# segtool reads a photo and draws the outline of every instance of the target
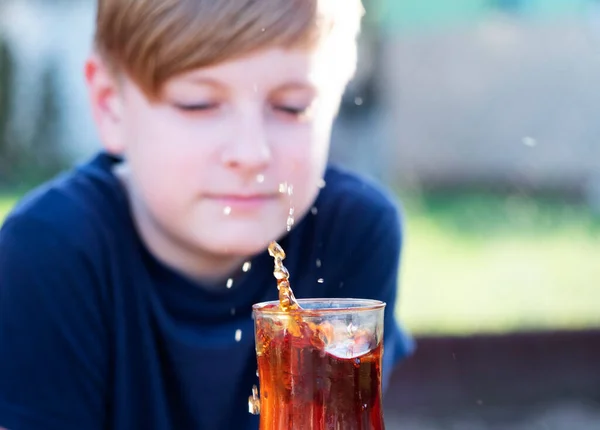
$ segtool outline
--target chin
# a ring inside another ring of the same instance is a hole
[[[273,220],[265,217],[259,220],[233,219],[228,222],[212,222],[213,228],[209,229],[196,228],[190,231],[194,246],[204,250],[215,255],[228,256],[249,257],[266,251],[270,242],[279,238],[285,233],[285,225],[282,224],[280,229],[273,228],[276,224]]]
[[[218,255],[237,256],[244,257],[256,255],[266,250],[271,240],[263,237],[259,238],[249,237],[240,235],[235,237],[221,237],[211,242],[204,248]]]

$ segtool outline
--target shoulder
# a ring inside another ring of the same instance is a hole
[[[402,226],[400,205],[391,192],[376,182],[337,167],[329,167],[325,176],[325,186],[321,191],[312,209],[287,239],[285,245],[290,250],[290,255],[298,255],[293,270],[303,274],[295,278],[304,280],[314,288],[318,288],[317,281],[321,280],[332,289],[344,286],[344,294],[358,297],[365,294],[365,288],[374,282],[378,283],[380,289],[394,289],[402,243]],[[339,290],[333,290],[332,294],[339,294]],[[368,294],[376,292],[372,290]]]
[[[335,166],[330,166],[327,170],[325,177],[325,186],[322,190],[315,204],[315,209],[330,226],[331,232],[339,231],[340,235],[349,236],[359,234],[363,231],[368,231],[373,235],[376,231],[381,230],[393,235],[400,233],[402,213],[400,203],[390,190],[375,181],[365,177]]]
[[[107,279],[110,273],[109,267],[119,244],[116,238],[120,232],[113,229],[118,219],[118,195],[100,178],[96,178],[87,167],[83,166],[65,174],[28,193],[11,212],[0,229],[0,289],[2,300],[11,300],[10,307],[32,310],[61,308],[63,312],[77,313],[76,309],[92,309],[100,303],[94,300],[100,298],[104,304],[108,298]]]
[[[326,172],[324,186],[316,203],[327,210],[336,209],[338,213],[359,214],[363,217],[369,215],[374,216],[383,214],[396,216],[400,213],[399,208],[399,203],[390,190],[379,183],[366,177],[336,166],[329,166]]]
[[[120,195],[118,190],[108,177],[95,176],[94,169],[94,161],[78,167],[42,185],[26,194],[7,217],[0,231],[0,237],[15,236],[31,248],[40,245],[51,237],[61,241],[66,245],[91,250],[101,239],[115,230],[114,225],[121,220],[119,215],[127,204],[124,195]]]

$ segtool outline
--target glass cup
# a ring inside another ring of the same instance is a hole
[[[323,429],[364,430],[384,430],[381,377],[382,371],[384,302],[374,300],[352,299],[300,299],[299,303],[302,309],[285,312],[280,310],[278,301],[255,304],[253,309],[260,392],[255,389],[250,401],[250,413],[260,413],[260,430],[319,430]]]

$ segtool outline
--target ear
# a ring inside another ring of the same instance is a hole
[[[107,151],[114,154],[119,155],[124,152],[123,107],[124,102],[123,97],[117,76],[110,72],[107,66],[100,56],[94,53],[87,60],[85,66],[85,77],[94,120],[97,126],[101,141]]]

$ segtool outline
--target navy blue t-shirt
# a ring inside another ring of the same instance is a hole
[[[118,160],[102,152],[88,163],[30,193],[7,218],[0,232],[0,426],[13,430],[168,430],[257,430],[258,418],[249,414],[247,400],[257,379],[251,307],[254,303],[277,299],[272,260],[266,252],[252,258],[250,270],[234,278],[232,288],[205,288],[161,263],[149,252],[136,232],[125,192],[112,171]],[[308,215],[280,242],[289,257],[284,261],[291,274],[291,284],[298,298],[335,297],[373,298],[388,302],[385,327],[384,380],[388,379],[392,366],[412,351],[412,342],[399,328],[394,318],[401,237],[398,210],[389,198],[373,185],[339,169],[329,168],[325,178],[326,184]]]

